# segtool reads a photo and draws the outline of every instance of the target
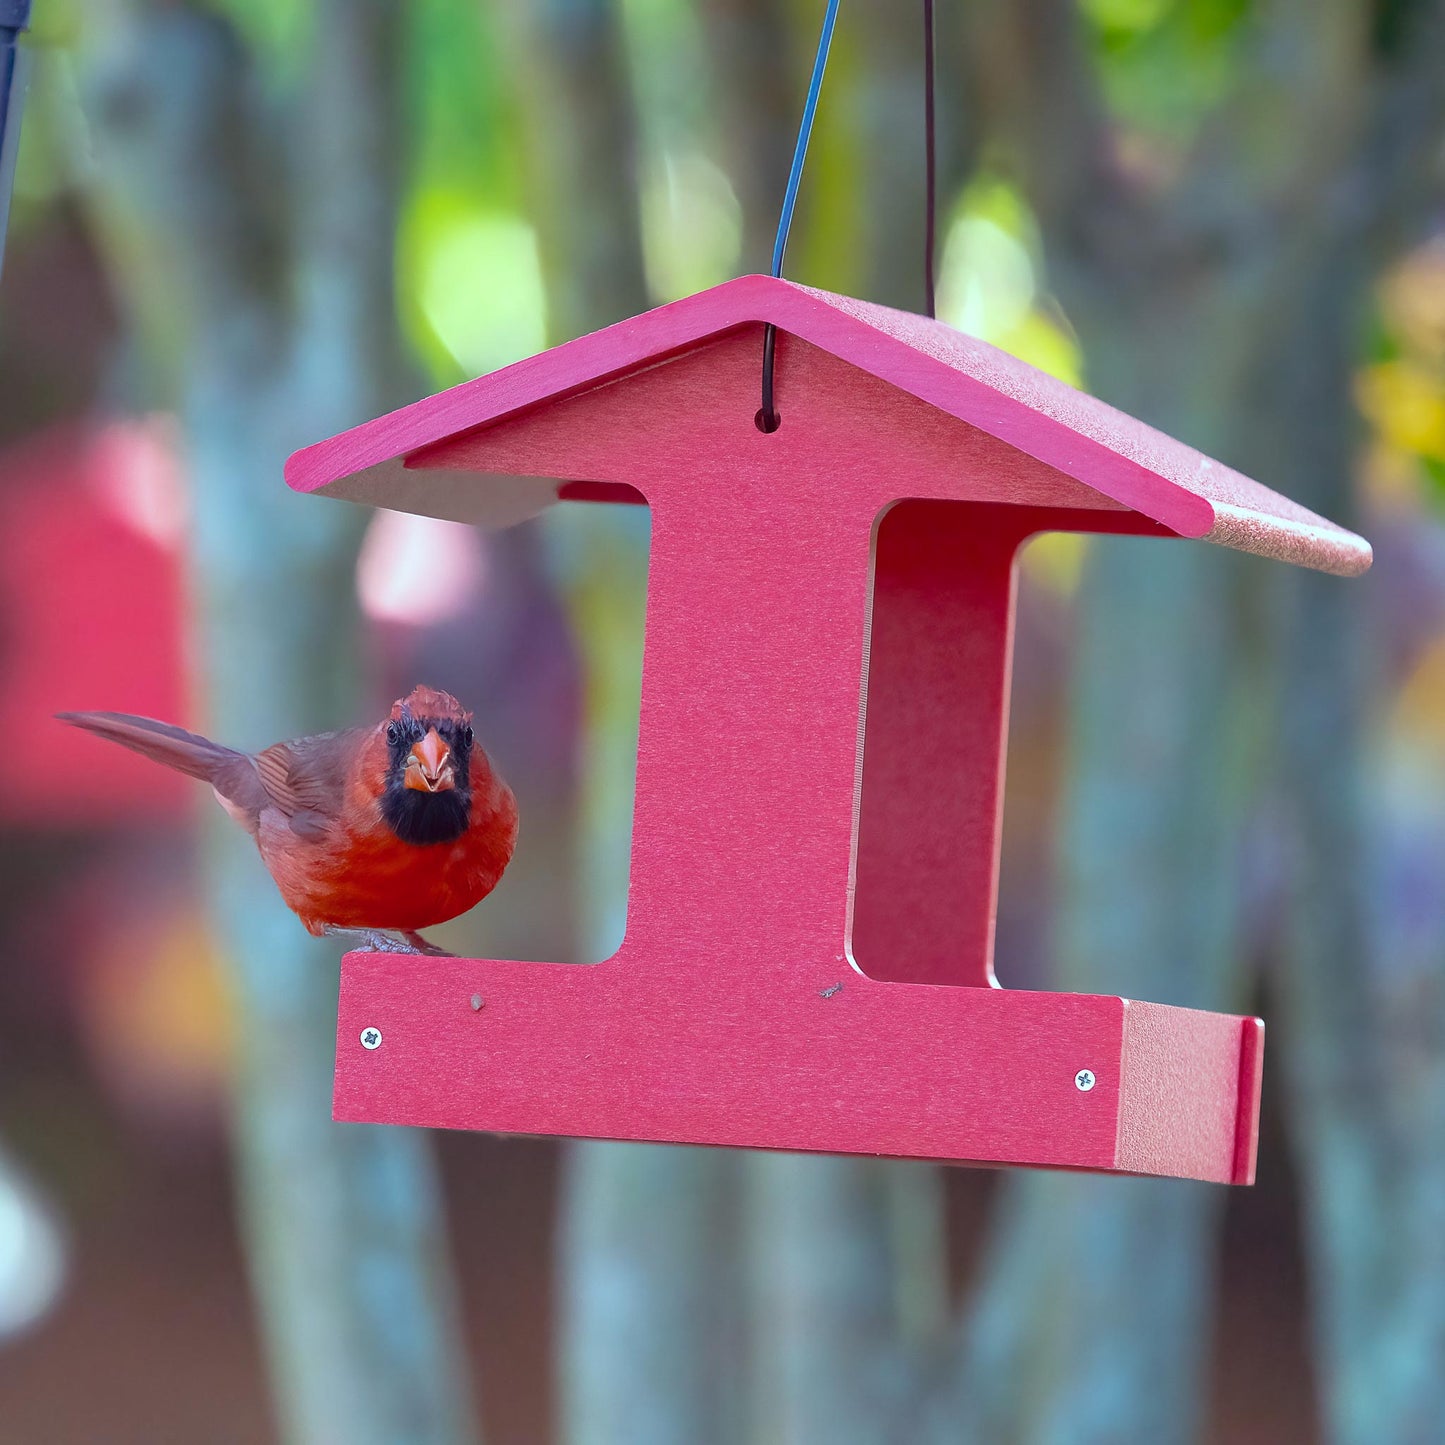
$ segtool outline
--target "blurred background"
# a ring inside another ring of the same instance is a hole
[[[1445,1435],[1445,2],[1426,0],[939,0],[940,314],[1370,536],[1376,569],[1351,584],[1208,548],[1134,539],[1039,538],[1023,556],[998,953],[1002,981],[1264,1013],[1271,1029],[1256,1188],[386,1131],[329,1123],[337,950],[309,941],[204,790],[49,722],[57,708],[110,707],[176,719],[243,747],[371,716],[418,679],[458,692],[522,803],[523,846],[501,889],[438,941],[500,957],[598,960],[623,928],[647,548],[643,510],[569,505],[502,535],[292,495],[280,480],[287,452],[402,402],[767,262],[822,0],[38,0],[0,321],[0,1437],[9,1445],[283,1441],[306,1445],[872,1445],[876,1442],[1432,1445]],[[914,310],[923,304],[922,4],[844,4],[793,234],[791,277]]]

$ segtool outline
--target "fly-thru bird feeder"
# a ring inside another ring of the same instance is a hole
[[[617,954],[596,966],[348,953],[342,967],[334,1113],[345,1120],[533,1134],[694,1143],[1164,1175],[1247,1184],[1255,1168],[1263,1024],[1259,1020],[1108,997],[999,989],[992,960],[1017,550],[1034,533],[1060,531],[1196,538],[1347,576],[1365,571],[1372,557],[1365,541],[1071,387],[945,325],[770,278],[749,275],[413,404],[294,455],[286,479],[295,489],[490,526],[518,520],[557,499],[646,500],[653,517],[627,934]],[[776,431],[757,424],[763,325],[777,327]]]

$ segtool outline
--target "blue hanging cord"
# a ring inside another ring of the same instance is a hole
[[[780,278],[807,149],[816,112],[840,0],[828,0],[788,180],[773,251],[771,274]],[[762,405],[754,420],[758,429],[766,433],[776,431],[781,421],[774,405],[774,364],[776,329],[770,324],[765,327],[762,377]]]
[[[773,251],[771,275],[781,277],[785,253],[808,146],[815,117],[839,7],[839,0],[828,0],[827,6],[799,129]]]
[[[19,137],[20,118],[26,91],[26,56],[18,43],[21,33],[27,29],[30,21],[31,0],[0,0],[0,261],[3,261],[5,238]]]

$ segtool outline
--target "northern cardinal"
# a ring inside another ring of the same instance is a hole
[[[371,948],[386,951],[438,952],[416,932],[467,912],[496,886],[513,853],[517,829],[517,802],[474,737],[471,715],[450,694],[419,685],[377,725],[280,742],[254,755],[236,751],[167,723],[121,714],[94,712],[60,714],[61,719],[208,783],[227,812],[255,838],[263,861],[288,905],[313,935],[360,933]],[[404,946],[385,936],[400,933]]]

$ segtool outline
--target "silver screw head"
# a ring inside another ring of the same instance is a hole
[[[374,1050],[380,1047],[382,1043],[382,1035],[380,1031],[372,1026],[362,1030],[360,1034],[360,1041],[363,1047],[369,1050]]]
[[[1090,1070],[1086,1068],[1078,1071],[1074,1077],[1074,1081],[1077,1089],[1082,1092],[1087,1092],[1092,1090],[1097,1082],[1095,1074]]]

